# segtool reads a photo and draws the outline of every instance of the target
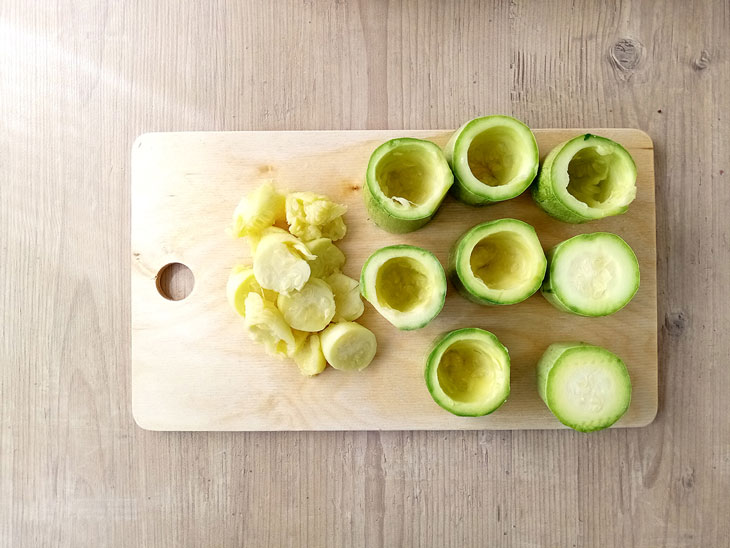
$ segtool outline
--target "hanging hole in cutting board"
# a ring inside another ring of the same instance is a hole
[[[190,268],[181,263],[169,263],[161,268],[156,277],[156,285],[159,293],[165,298],[169,300],[178,301],[186,298],[191,292],[194,286],[194,276]]]

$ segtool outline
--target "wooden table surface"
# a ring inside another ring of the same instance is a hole
[[[521,546],[726,546],[730,537],[730,362],[730,4],[726,1],[611,2],[325,1],[260,2],[3,0],[0,11],[0,547],[203,546],[433,546],[444,547]],[[130,405],[130,148],[135,136],[146,131],[407,128],[449,128],[477,115],[499,112],[515,115],[533,127],[636,127],[647,131],[655,141],[659,298],[660,410],[654,423],[643,429],[618,429],[587,435],[569,431],[281,433],[160,433],[143,431],[133,423]]]

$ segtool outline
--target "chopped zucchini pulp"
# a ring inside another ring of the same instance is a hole
[[[322,350],[327,361],[335,369],[344,370],[359,371],[367,367],[373,359],[377,350],[377,343],[375,335],[369,330],[360,324],[353,322],[344,321],[329,325],[320,335]]]
[[[231,271],[226,287],[228,302],[243,319],[249,336],[255,341],[263,344],[269,354],[293,359],[301,373],[308,376],[317,375],[325,369],[328,357],[336,369],[361,370],[369,365],[376,351],[375,335],[366,328],[353,322],[365,311],[357,281],[341,273],[346,260],[344,253],[332,242],[346,236],[346,227],[343,217],[348,207],[334,202],[325,196],[311,192],[279,193],[271,182],[267,180],[240,201],[234,213],[231,234],[236,237],[247,237],[253,256],[253,265],[235,265]],[[288,224],[288,231],[275,225]]]
[[[492,333],[478,328],[463,328],[448,333],[437,339],[427,360],[425,374],[427,387],[436,403],[453,414],[464,416],[480,416],[493,412],[505,402],[510,392],[510,360],[507,350]]]
[[[336,305],[332,290],[328,284],[322,280],[315,278],[310,278],[300,290],[279,294],[277,300],[277,307],[282,313],[287,323],[294,329],[309,332],[316,332],[324,329],[330,322],[335,314]]]

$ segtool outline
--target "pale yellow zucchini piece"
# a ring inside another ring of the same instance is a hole
[[[277,191],[271,181],[266,181],[242,199],[234,211],[232,232],[235,237],[250,236],[255,237],[267,228],[278,222],[283,222],[286,218],[285,197]]]
[[[322,372],[326,366],[326,361],[322,351],[319,334],[311,333],[305,333],[308,335],[290,356],[297,365],[302,374],[308,376],[313,376]]]
[[[270,302],[276,302],[277,293],[273,291],[263,289],[256,280],[254,274],[252,266],[248,265],[236,265],[232,269],[227,282],[226,291],[227,299],[229,303],[240,316],[245,317],[245,300],[249,293],[256,293],[262,296],[266,300]]]
[[[264,345],[270,354],[278,356],[287,356],[295,351],[296,345],[293,333],[291,329],[280,312],[273,303],[266,301],[258,293],[249,293],[245,300],[245,324],[249,334],[253,340]]]
[[[327,361],[333,368],[346,371],[359,371],[367,367],[375,356],[377,349],[377,343],[375,335],[365,327],[355,322],[341,322],[332,324],[319,334],[323,353]]]
[[[340,272],[336,272],[328,276],[325,281],[330,285],[333,292],[336,306],[336,311],[332,321],[353,321],[360,317],[364,311],[364,305],[360,293],[359,282],[351,278]]]
[[[345,263],[346,259],[344,253],[328,238],[319,238],[309,242],[306,244],[310,251],[316,258],[309,262],[311,270],[311,277],[324,279],[335,272],[341,270]]]
[[[283,293],[301,289],[310,277],[311,271],[308,260],[312,260],[316,257],[310,253],[306,245],[294,236],[283,230],[272,226],[264,231],[254,253],[253,268],[256,279],[263,288]]]
[[[314,332],[324,329],[330,322],[335,314],[336,306],[334,295],[329,285],[320,279],[312,278],[299,290],[280,294],[277,299],[277,305],[287,323],[293,328],[301,331]]]
[[[346,206],[332,202],[328,197],[311,192],[295,192],[287,195],[285,207],[286,211],[286,217],[290,232],[306,242],[324,237],[334,241],[343,238],[347,232],[342,216],[347,210]]]

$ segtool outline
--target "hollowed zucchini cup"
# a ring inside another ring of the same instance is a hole
[[[363,188],[364,200],[369,217],[381,228],[392,233],[405,233],[414,231],[428,223],[439,207],[453,182],[453,175],[441,149],[433,142],[411,138],[398,138],[386,142],[378,147],[372,154],[367,168],[365,184]]]
[[[531,190],[536,203],[552,217],[567,223],[580,223],[625,213],[636,195],[637,170],[633,159],[628,151],[618,143],[607,138],[589,134],[584,134],[560,144],[550,152],[543,163],[537,183]]]
[[[510,392],[510,360],[508,352],[493,333],[477,328],[462,328],[450,332],[437,339],[427,359],[425,371],[425,378],[428,390],[437,404],[453,414],[461,416],[482,416],[493,412],[507,400]]]
[[[528,127],[517,119],[508,116],[494,115],[474,119],[466,123],[453,134],[445,148],[446,157],[455,175],[455,183],[452,188],[452,194],[459,200],[470,205],[484,205],[513,198],[524,192],[537,176],[539,164],[539,151],[534,135]]]
[[[514,219],[499,219],[477,225],[464,233],[452,247],[449,259],[449,276],[453,284],[462,295],[478,304],[501,305],[515,304],[528,298],[539,289],[544,277],[547,263],[546,258],[534,228],[525,222]]]
[[[395,245],[382,248],[373,253],[366,261],[361,272],[361,293],[386,320],[399,329],[404,330],[412,330],[422,328],[440,313],[444,305],[447,289],[446,277],[443,268],[437,258],[430,252],[424,249],[408,245]]]

